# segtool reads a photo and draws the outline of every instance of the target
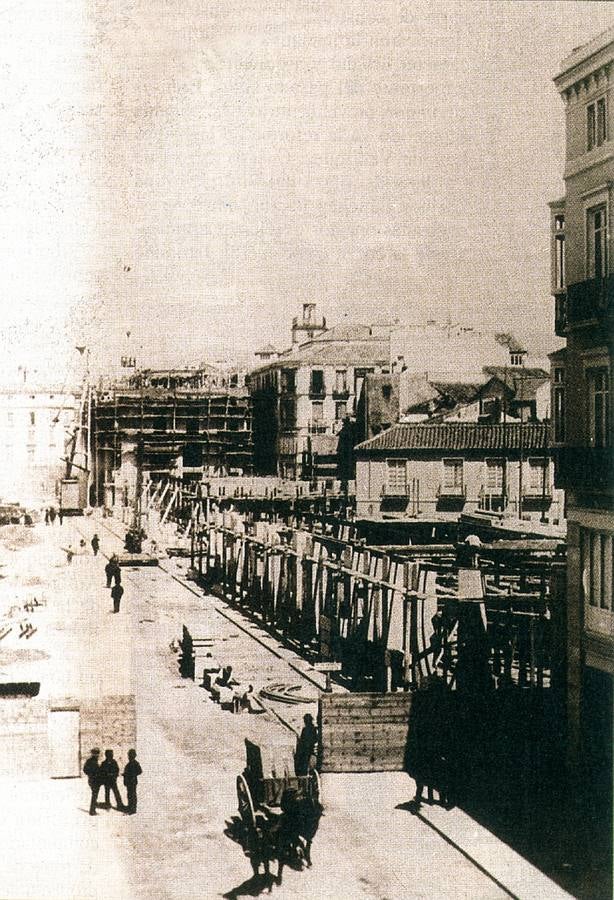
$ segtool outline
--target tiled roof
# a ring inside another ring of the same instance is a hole
[[[487,424],[458,422],[437,424],[410,424],[400,423],[372,438],[357,445],[356,451],[363,455],[373,451],[442,450],[450,451],[522,449],[526,451],[545,450],[548,445],[548,423],[525,423]]]

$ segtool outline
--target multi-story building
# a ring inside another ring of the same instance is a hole
[[[54,498],[58,481],[64,475],[66,467],[65,460],[67,439],[74,430],[76,413],[78,405],[75,395],[60,388],[45,388],[23,385],[22,387],[0,391],[0,450],[3,456],[3,464],[0,468],[0,498],[25,502],[44,502]]]
[[[614,29],[608,30],[564,59],[554,82],[565,105],[566,127],[565,196],[551,204],[552,292],[555,298],[555,331],[567,340],[565,349],[550,356],[553,420],[552,436],[556,449],[556,484],[565,489],[568,527],[567,603],[568,639],[568,726],[570,759],[592,762],[594,774],[608,776],[611,766],[614,651],[613,571],[614,561],[614,484],[611,383],[613,350],[614,264],[612,219],[614,180]]]
[[[463,513],[479,512],[559,524],[563,511],[562,492],[553,491],[553,476],[547,424],[538,422],[490,424],[470,422],[412,424],[400,423],[355,447],[357,517],[371,519],[419,517],[432,521],[455,521]]]
[[[343,465],[340,454],[345,454],[342,434],[355,416],[357,403],[365,377],[370,374],[381,374],[389,371],[389,342],[390,326],[354,324],[338,326],[322,331],[315,318],[315,311],[310,303],[304,306],[305,327],[300,329],[295,319],[292,329],[293,341],[298,333],[315,333],[313,338],[278,355],[277,359],[250,372],[249,386],[253,407],[254,465],[258,474],[274,474],[286,478],[338,478]]]
[[[132,503],[138,488],[138,478],[145,473],[153,482],[171,474],[186,481],[200,481],[210,476],[252,474],[251,406],[243,376],[237,372],[220,373],[208,368],[182,370],[137,372],[122,383],[94,391],[92,415],[92,502],[110,507]]]

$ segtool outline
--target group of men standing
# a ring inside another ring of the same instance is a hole
[[[99,764],[100,748],[92,748],[90,756],[84,765],[83,772],[87,776],[91,794],[89,815],[96,815],[97,802],[100,789],[104,787],[105,797],[105,808],[110,809],[110,796],[113,792],[117,810],[131,814],[135,814],[137,810],[137,788],[138,778],[142,773],[142,769],[136,758],[136,752],[133,748],[128,751],[128,761],[123,772],[123,780],[127,795],[127,804],[123,803],[116,783],[120,772],[118,763],[114,758],[113,750],[109,749],[105,750],[105,759]]]

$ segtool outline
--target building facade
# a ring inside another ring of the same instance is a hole
[[[435,520],[455,520],[462,514],[478,511],[559,524],[563,514],[562,492],[553,490],[553,469],[548,439],[548,425],[544,423],[489,424],[452,422],[436,424],[398,424],[356,447],[356,485],[357,517],[370,519],[419,517]]]
[[[565,197],[551,203],[552,292],[555,298],[555,332],[566,339],[565,349],[551,356],[552,436],[556,451],[556,485],[565,489],[568,526],[567,607],[568,624],[568,718],[570,759],[592,761],[594,772],[610,770],[611,761],[614,654],[613,571],[614,561],[614,484],[611,380],[612,376],[614,292],[612,193],[614,186],[614,29],[607,30],[588,44],[576,49],[563,62],[554,82],[565,105],[566,126]]]
[[[367,375],[389,372],[389,326],[359,325],[337,326],[317,334],[314,338],[279,355],[276,360],[253,370],[248,379],[253,408],[254,465],[256,473],[292,479],[334,478],[343,477],[343,456],[351,457],[352,441],[343,438],[352,428],[363,383]],[[309,311],[310,322],[314,321],[315,311]],[[293,337],[297,328],[293,324]]]
[[[0,468],[0,498],[34,504],[53,500],[59,479],[64,475],[67,440],[74,429],[78,403],[74,394],[51,388],[45,389],[25,386],[18,388],[0,391],[0,447],[3,457],[3,464]]]
[[[210,476],[249,475],[252,471],[251,405],[243,377],[238,373],[214,374],[204,369],[134,373],[124,384],[94,391],[92,407],[92,505],[125,506],[133,502],[143,474],[154,482],[170,474],[185,481],[200,481]]]

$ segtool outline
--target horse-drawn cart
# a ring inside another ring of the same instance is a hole
[[[270,859],[277,859],[281,868],[282,862],[297,861],[311,865],[310,850],[322,812],[320,775],[314,767],[305,775],[296,775],[294,765],[294,746],[286,742],[272,744],[262,747],[246,739],[246,766],[242,774],[237,776],[237,792],[239,812],[246,834],[252,858],[264,862],[266,868]]]

